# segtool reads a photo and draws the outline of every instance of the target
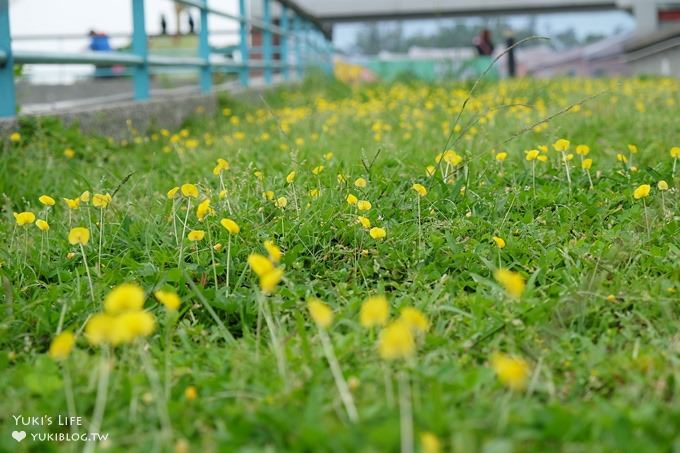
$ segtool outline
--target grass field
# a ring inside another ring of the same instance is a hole
[[[2,316],[0,320],[0,451],[93,450],[96,442],[45,440],[32,435],[109,434],[97,447],[105,451],[423,451],[490,452],[533,451],[680,451],[680,278],[679,207],[680,82],[668,80],[521,80],[497,83],[433,85],[410,82],[354,88],[311,78],[301,88],[281,89],[248,104],[225,98],[216,117],[198,113],[181,131],[135,131],[123,142],[79,133],[48,120],[27,120],[4,144],[0,155]],[[67,416],[78,417],[72,426],[60,425]],[[12,435],[22,430],[28,436],[19,443]]]

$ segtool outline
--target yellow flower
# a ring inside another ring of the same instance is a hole
[[[224,219],[221,219],[220,224],[231,234],[237,234],[240,232],[240,228],[238,224],[234,221],[230,219],[226,218],[222,218]]]
[[[80,201],[85,203],[89,202],[90,198],[90,192],[88,191],[84,191],[80,196]]]
[[[492,236],[492,239],[495,243],[498,248],[501,249],[505,248],[506,244],[505,240],[497,236]]]
[[[175,292],[159,290],[153,293],[159,302],[163,304],[168,311],[173,311],[177,310],[181,303],[181,299]]]
[[[203,221],[206,216],[214,214],[216,212],[210,206],[210,199],[208,198],[198,204],[196,212],[197,217],[199,221]]]
[[[495,155],[495,159],[498,161],[504,161],[507,157],[508,156],[507,152],[500,152]]]
[[[359,177],[354,181],[354,185],[358,188],[365,188],[367,185],[367,181],[363,177]]]
[[[189,386],[185,388],[184,394],[185,398],[189,401],[194,401],[197,397],[198,395],[196,387],[192,385]]]
[[[428,165],[426,168],[426,176],[431,177],[436,173],[436,167],[432,165]]]
[[[205,234],[205,231],[201,230],[193,230],[188,233],[187,237],[189,241],[200,241],[204,238]]]
[[[100,208],[102,209],[107,208],[110,203],[112,199],[111,195],[108,193],[104,194],[95,194],[92,199],[92,203],[94,207]]]
[[[221,190],[218,195],[218,197],[220,200],[224,199],[227,195],[228,194],[227,190]]]
[[[584,144],[581,144],[576,146],[576,154],[584,156],[588,155],[590,151],[590,147],[589,146]]]
[[[224,159],[220,158],[217,159],[217,164],[213,169],[213,174],[217,176],[218,175],[222,172],[222,171],[227,170],[230,168],[229,162]]]
[[[275,206],[282,209],[286,207],[287,205],[287,198],[283,196],[280,196],[275,202]]]
[[[589,170],[592,166],[592,162],[593,162],[591,158],[586,158],[588,159],[584,159],[581,165],[582,169],[587,170]]]
[[[42,231],[47,231],[49,230],[49,226],[48,222],[42,219],[38,219],[35,223],[38,228]]]
[[[382,295],[368,297],[362,304],[359,315],[361,325],[366,328],[370,328],[374,326],[381,326],[385,324],[389,315],[389,305],[386,297]]]
[[[631,154],[636,154],[638,151],[638,147],[634,144],[628,144],[627,147]]]
[[[548,161],[548,156],[544,155],[539,155],[536,159],[542,162],[544,162]]]
[[[378,346],[378,350],[381,357],[385,360],[392,360],[411,357],[415,350],[415,342],[411,328],[405,322],[397,320],[389,324],[381,331]]]
[[[356,205],[358,202],[358,198],[354,195],[350,193],[350,194],[347,195],[346,200],[349,205]]]
[[[333,312],[331,308],[319,299],[314,298],[308,301],[307,307],[313,320],[319,328],[328,328],[331,324],[333,320]]]
[[[318,165],[320,166],[317,166],[312,169],[312,173],[315,175],[318,175],[323,172],[324,168],[324,166],[322,165]]]
[[[197,198],[199,194],[198,189],[195,184],[186,183],[181,186],[181,192],[183,196],[191,198]]]
[[[411,307],[406,307],[401,310],[399,319],[406,323],[411,329],[417,332],[426,332],[429,328],[429,322],[426,316],[419,310],[415,308]]]
[[[418,183],[416,183],[412,185],[412,189],[417,192],[417,194],[421,197],[422,197],[426,196],[428,192],[426,188],[422,185]]]
[[[530,368],[527,362],[523,358],[509,356],[502,353],[494,353],[491,358],[491,364],[499,380],[505,385],[514,390],[521,390],[525,388],[530,372]]]
[[[274,242],[270,240],[266,240],[264,243],[264,247],[267,251],[269,255],[270,260],[274,263],[278,263],[282,257],[282,253],[280,249]]]
[[[634,190],[633,195],[634,199],[639,199],[647,197],[650,193],[651,187],[649,184],[643,184],[639,186]]]
[[[247,261],[252,270],[260,277],[274,270],[274,265],[270,259],[260,254],[253,253],[248,256]]]
[[[438,164],[442,158],[446,163],[454,167],[458,165],[463,161],[462,157],[453,150],[448,150],[443,153],[437,156],[435,160]]]
[[[378,227],[374,227],[369,230],[369,234],[373,239],[380,240],[384,239],[386,236],[386,230],[382,228]]]
[[[272,191],[264,191],[263,194],[263,198],[264,198],[269,201],[273,200],[274,196],[274,192]]]
[[[218,252],[222,250],[223,246],[221,243],[216,243],[213,247],[214,250]]]
[[[75,157],[75,150],[74,150],[71,148],[66,148],[63,152],[63,154],[65,157],[70,159],[71,158]]]
[[[72,332],[64,331],[55,337],[52,341],[50,345],[48,353],[51,358],[55,360],[62,360],[66,359],[72,350],[75,343],[75,337]]]
[[[371,227],[371,220],[364,216],[357,216],[357,222],[361,224],[363,228],[368,229]]]
[[[532,161],[536,159],[539,155],[539,151],[535,149],[533,149],[526,152],[525,159],[528,161]]]
[[[505,289],[512,297],[519,298],[525,290],[525,282],[523,277],[518,273],[504,268],[500,268],[494,272],[494,277]]]
[[[114,317],[112,325],[108,333],[108,342],[114,345],[133,342],[138,337],[142,337],[149,336],[153,331],[155,327],[155,318],[149,313],[142,310],[133,310],[124,312]]]
[[[289,184],[292,184],[295,180],[296,176],[296,172],[295,171],[291,171],[287,176],[286,178],[286,182]]]
[[[670,151],[670,153],[671,157],[675,159],[680,158],[680,147],[672,147]]]
[[[51,197],[48,195],[43,195],[39,197],[40,204],[41,203],[46,206],[54,206],[55,204],[55,200]]]
[[[143,289],[138,285],[134,283],[123,283],[112,289],[107,295],[104,300],[104,308],[107,313],[113,315],[132,310],[140,310],[144,303],[145,294]]]
[[[347,181],[345,176],[341,174],[338,174],[336,177],[338,184],[343,184]]]
[[[104,313],[97,313],[90,318],[87,323],[85,329],[85,335],[88,341],[93,345],[97,345],[109,342],[110,335],[114,322],[114,317]]]
[[[15,220],[17,225],[19,226],[23,226],[28,224],[32,224],[35,221],[36,217],[34,213],[29,211],[25,211],[25,212],[18,213],[14,213]]]
[[[254,173],[254,175],[257,179],[262,180],[264,177],[264,173],[262,171],[258,170],[257,169]]]
[[[439,453],[442,451],[440,442],[436,435],[432,433],[428,432],[424,432],[420,434],[421,452],[424,453]]]
[[[263,293],[267,294],[272,292],[281,280],[283,276],[283,269],[276,268],[271,271],[261,276],[259,280],[260,287]]]
[[[367,211],[371,209],[372,208],[372,204],[369,201],[365,200],[359,200],[357,203],[357,208],[361,211]]]
[[[168,199],[173,199],[179,190],[180,190],[179,186],[175,186],[166,193]]]
[[[657,187],[659,190],[664,191],[668,190],[669,189],[669,185],[668,184],[665,180],[662,180],[658,182]]]
[[[75,227],[70,230],[68,237],[68,240],[71,245],[79,244],[85,246],[88,242],[90,237],[90,233],[88,229],[84,227]]]
[[[309,193],[310,198],[316,198],[319,196],[320,192],[318,188],[314,188],[314,189],[309,190],[308,195]]]
[[[621,162],[626,163],[628,162],[628,158],[624,155],[620,153],[619,152],[616,156],[617,161]]]
[[[80,199],[80,198],[69,199],[67,198],[63,198],[64,202],[65,202],[69,209],[77,209],[79,206],[81,200]]]
[[[14,143],[16,143],[20,141],[21,139],[21,134],[18,132],[13,132],[10,136],[10,141]]]
[[[332,159],[334,155],[332,152],[327,152],[324,156],[323,155],[324,159],[328,161]]]
[[[558,139],[553,145],[554,149],[561,152],[564,152],[568,150],[570,146],[570,141],[565,139]]]

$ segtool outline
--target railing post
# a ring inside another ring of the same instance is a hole
[[[301,20],[299,15],[295,14],[293,19],[293,23],[295,39],[295,56],[297,75],[299,79],[303,77],[302,49],[302,33]]]
[[[0,0],[0,51],[5,53],[6,59],[4,63],[0,63],[0,117],[13,117],[16,113],[16,103],[14,79],[14,69],[11,44],[9,8],[8,0]]]
[[[208,0],[203,0],[200,12],[199,50],[198,48],[199,57],[205,61],[205,63],[200,69],[200,89],[202,93],[210,92],[212,88],[212,73],[210,63],[210,48],[209,41],[208,18],[208,13],[207,9],[208,5]]]
[[[247,19],[246,0],[239,0],[240,29],[240,51],[242,63],[242,67],[239,72],[240,83],[243,87],[247,87],[249,84],[249,69],[248,67],[249,63],[248,32],[249,28],[246,21]]]
[[[289,58],[288,55],[288,46],[289,38],[288,40],[289,26],[289,16],[288,7],[284,4],[281,5],[280,28],[282,29],[282,33],[279,38],[280,54],[280,62],[283,66],[283,76],[285,81],[290,80],[290,73],[288,63]]]
[[[268,85],[272,83],[272,34],[270,29],[271,23],[270,0],[262,0],[263,10],[263,21],[265,25],[265,29],[263,31],[263,49],[264,75],[265,83]]]
[[[144,0],[132,0],[133,24],[132,49],[134,54],[144,59],[142,64],[135,66],[133,71],[134,99],[138,101],[149,99],[150,87],[149,68],[147,59],[148,55],[148,48],[147,37],[145,27],[145,21]]]

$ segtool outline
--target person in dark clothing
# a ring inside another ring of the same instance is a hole
[[[195,25],[193,17],[189,12],[188,16],[189,32],[190,34],[194,34],[195,32]]]
[[[473,39],[473,43],[477,51],[479,56],[491,56],[494,50],[494,46],[491,37],[491,32],[485,28],[480,33],[480,34]]]
[[[161,34],[163,35],[167,35],[167,22],[165,14],[162,14],[161,17]]]

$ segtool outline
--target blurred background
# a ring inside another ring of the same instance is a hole
[[[607,77],[635,75],[679,76],[680,72],[680,0],[316,0],[296,0],[297,4],[317,20],[331,39],[334,47],[334,74],[346,82],[417,78],[426,80],[476,78],[496,56],[504,54],[488,77]],[[126,52],[130,47],[132,24],[130,0],[9,0],[12,46],[14,50],[70,52],[85,50]],[[95,68],[91,65],[28,65],[21,66],[17,80],[17,96],[24,109],[39,111],[90,97],[118,99],[130,96],[129,69],[122,67]],[[149,51],[154,54],[173,56],[196,55],[199,14],[196,8],[179,5],[170,0],[146,0],[145,7]],[[237,21],[209,16],[210,47],[226,59],[239,61],[239,26]],[[196,70],[169,69],[156,71],[152,84],[158,89],[196,86]],[[238,0],[210,0],[209,4],[235,15],[239,13]],[[249,16],[262,17],[262,0],[247,1]],[[532,36],[542,36],[550,39],[531,39],[518,45],[513,52],[504,53],[510,46]],[[251,45],[261,41],[260,31],[252,29],[249,37]],[[223,74],[223,80],[235,79],[235,74]],[[276,24],[277,10],[272,13]]]

